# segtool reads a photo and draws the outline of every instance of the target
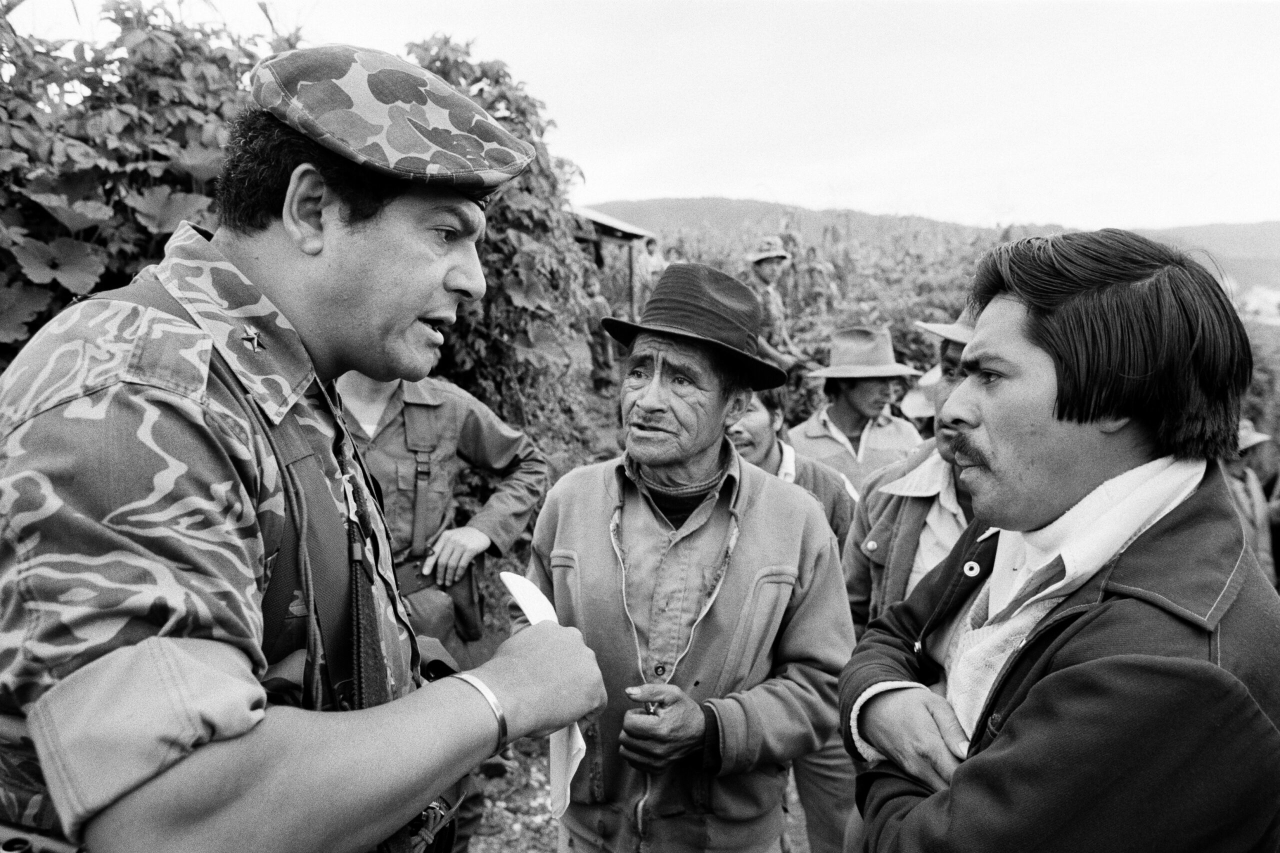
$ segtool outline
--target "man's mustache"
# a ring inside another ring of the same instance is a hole
[[[951,431],[950,443],[953,454],[957,457],[963,457],[965,464],[987,467],[987,460],[983,452],[976,447],[970,437],[965,433],[958,431]]]

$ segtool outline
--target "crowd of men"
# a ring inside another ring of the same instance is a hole
[[[5,849],[352,851],[464,850],[478,811],[466,774],[511,741],[579,724],[584,746],[558,827],[561,851],[781,851],[788,775],[794,771],[813,851],[1269,851],[1280,850],[1280,596],[1253,533],[1268,520],[1237,501],[1258,491],[1235,460],[1257,431],[1239,420],[1253,365],[1245,329],[1216,280],[1183,253],[1122,230],[1074,233],[1002,244],[982,259],[964,317],[920,327],[937,337],[941,379],[931,387],[936,436],[927,442],[888,409],[892,384],[918,372],[897,361],[886,329],[837,330],[828,364],[812,371],[829,401],[801,425],[784,430],[782,387],[798,363],[774,299],[780,248],[769,242],[753,255],[754,287],[699,263],[665,263],[634,320],[601,315],[599,332],[618,344],[622,455],[569,472],[547,490],[548,464],[531,441],[466,392],[429,376],[456,310],[486,288],[477,252],[488,197],[527,166],[534,152],[431,73],[381,51],[331,46],[275,54],[253,71],[253,106],[235,122],[218,191],[220,225],[213,234],[185,224],[129,287],[80,302],[43,327],[0,379],[0,812]],[[558,616],[483,642],[476,561],[511,549],[543,496],[526,571]],[[483,507],[461,518],[452,492],[462,464],[494,471],[500,483]]]

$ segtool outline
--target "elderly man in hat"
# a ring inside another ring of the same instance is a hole
[[[586,851],[768,851],[780,848],[787,763],[823,745],[834,726],[833,675],[852,647],[852,624],[842,600],[837,545],[819,503],[805,490],[743,462],[724,433],[745,412],[751,392],[781,385],[785,373],[757,356],[760,306],[747,286],[707,266],[675,263],[664,272],[638,324],[606,318],[607,331],[627,348],[620,403],[627,444],[622,458],[574,470],[553,487],[536,524],[528,577],[551,598],[562,623],[580,628],[604,671],[609,704],[584,729],[587,753],[571,782],[570,804],[562,822],[562,848]]]
[[[789,336],[785,303],[779,291],[779,281],[791,256],[784,248],[781,238],[772,236],[762,240],[757,249],[747,255],[754,278],[753,284],[762,307],[762,321],[758,348],[763,358],[784,370],[789,370],[800,361],[795,354],[795,347]]]
[[[859,634],[887,607],[906,597],[926,574],[945,558],[969,523],[968,492],[957,476],[952,443],[957,433],[939,422],[936,435],[905,459],[881,469],[866,481],[864,492],[855,512],[852,530],[844,545],[842,558],[855,630]],[[938,381],[929,387],[936,418],[954,388],[963,377],[960,367],[961,351],[972,335],[972,325],[962,317],[952,324],[916,322],[917,327],[940,337]]]
[[[822,379],[828,402],[789,434],[797,453],[819,460],[843,473],[861,495],[866,479],[877,470],[906,457],[923,442],[912,423],[888,413],[888,406],[893,398],[893,383],[896,378],[920,375],[915,369],[896,362],[888,328],[854,327],[836,332],[832,338],[829,366],[810,372],[809,376]]]
[[[1245,540],[1219,461],[1236,454],[1239,408],[1253,366],[1247,333],[1222,287],[1205,268],[1182,253],[1129,232],[1112,229],[1025,239],[996,247],[978,264],[971,296],[977,323],[960,361],[965,374],[940,411],[975,518],[950,553],[910,594],[870,624],[842,676],[842,731],[851,752],[870,763],[858,776],[858,803],[867,826],[863,850],[979,853],[1011,851],[1159,850],[1163,853],[1259,853],[1280,849],[1280,691],[1274,650],[1280,645],[1280,601]]]
[[[425,376],[460,305],[478,298],[486,287],[477,254],[487,196],[526,167],[533,152],[472,103],[417,66],[378,51],[338,45],[283,53],[264,59],[252,74],[254,105],[235,121],[218,195],[220,227],[212,234],[184,224],[173,235],[160,262],[141,271],[129,287],[75,304],[36,335],[0,379],[0,502],[7,527],[0,551],[0,722],[0,807],[5,821],[102,852],[148,850],[403,851],[439,844],[450,806],[436,797],[509,738],[554,729],[584,716],[605,699],[598,667],[576,630],[541,624],[510,640],[475,671],[424,683],[391,565],[391,549],[372,488],[341,418],[331,383],[346,371],[413,381]]]

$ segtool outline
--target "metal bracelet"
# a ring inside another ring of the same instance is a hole
[[[493,754],[500,752],[507,744],[508,731],[506,717],[496,696],[485,683],[471,673],[463,673],[454,673],[450,677],[459,679],[469,684],[482,695],[489,705],[496,718],[498,730],[497,741]]]

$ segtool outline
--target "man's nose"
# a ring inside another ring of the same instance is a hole
[[[980,421],[977,405],[975,378],[965,377],[950,387],[949,391],[941,390],[946,396],[938,413],[942,425],[955,429],[974,428]]]
[[[481,299],[487,290],[483,269],[479,259],[477,246],[473,243],[469,247],[462,258],[450,269],[446,283],[447,288],[457,294],[462,301],[472,301]]]

